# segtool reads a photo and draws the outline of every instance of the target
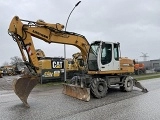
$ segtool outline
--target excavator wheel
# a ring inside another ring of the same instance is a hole
[[[29,75],[25,75],[19,78],[14,80],[13,83],[13,88],[15,93],[20,99],[24,104],[26,107],[30,107],[28,103],[27,104],[27,99],[30,93],[34,87],[38,84],[39,78],[40,77]]]
[[[94,78],[92,81],[90,86],[91,90],[91,94],[96,98],[101,98],[105,97],[108,91],[108,88],[107,83],[104,79],[100,78]]]
[[[123,82],[123,86],[120,86],[120,89],[121,91],[130,92],[133,90],[133,84],[134,86],[133,81],[133,79],[129,76],[128,76],[124,78]]]

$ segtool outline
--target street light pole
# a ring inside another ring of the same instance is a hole
[[[66,82],[66,45],[64,43],[64,82]],[[81,1],[80,1],[76,4],[75,4],[74,8],[73,8],[68,17],[67,20],[65,28],[65,32],[66,31],[69,18],[70,18],[70,16],[75,8],[78,6]]]

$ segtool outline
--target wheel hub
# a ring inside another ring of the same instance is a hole
[[[131,82],[129,80],[127,83],[127,87],[130,87],[131,86]]]
[[[102,92],[104,88],[103,85],[100,84],[98,87],[98,91]]]

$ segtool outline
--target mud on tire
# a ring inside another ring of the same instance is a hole
[[[123,81],[123,86],[120,86],[120,90],[122,91],[129,92],[133,90],[133,81],[131,76],[127,76],[129,77],[125,77]]]
[[[108,88],[107,83],[104,79],[100,78],[93,78],[91,82],[90,89],[91,87],[91,93],[93,96],[93,97],[97,98],[101,98],[105,97],[108,91]]]

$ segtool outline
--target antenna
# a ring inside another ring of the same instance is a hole
[[[141,52],[143,55],[139,57],[143,57],[143,60],[146,61],[147,59],[147,57],[150,57],[146,55],[149,53],[145,53]]]
[[[65,27],[65,31],[66,31],[68,22],[71,15],[74,9],[79,5],[81,1],[77,2],[77,4],[75,4],[74,8],[73,8],[68,17],[66,23]],[[64,60],[64,81],[66,84],[66,67],[65,69],[66,65],[66,62]],[[64,43],[64,59],[66,59],[66,45]]]

